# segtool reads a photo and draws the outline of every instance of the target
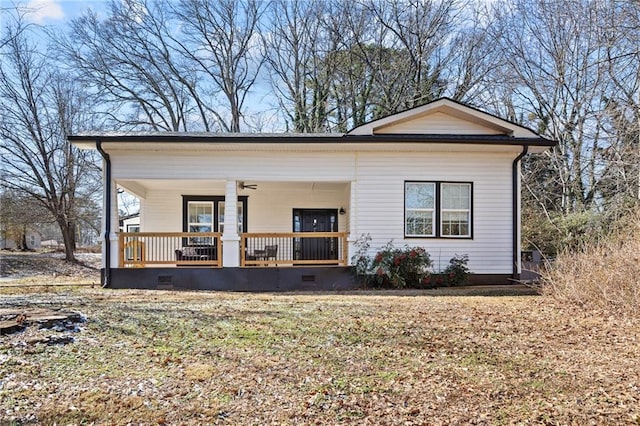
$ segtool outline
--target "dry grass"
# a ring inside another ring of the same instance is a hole
[[[579,306],[591,310],[597,309],[614,314],[640,316],[640,215],[634,215],[620,224],[620,229],[604,240],[592,244],[577,253],[566,252],[560,255],[549,270],[543,275],[543,292],[562,303]]]
[[[65,254],[56,252],[24,252],[1,250],[0,255],[0,277],[5,281],[3,285],[27,286],[32,285],[54,285],[69,284],[100,285],[100,271],[101,259],[100,254],[92,253],[76,253],[78,262],[67,262],[63,260]]]
[[[377,424],[401,425],[476,424],[640,424],[640,323],[632,318],[603,317],[558,305],[553,299],[537,296],[433,296],[439,292],[357,292],[345,294],[263,294],[145,291],[55,288],[44,294],[25,289],[0,289],[3,306],[55,306],[82,311],[89,319],[73,344],[51,346],[25,343],[36,334],[55,332],[30,328],[23,333],[0,338],[0,424],[205,424]]]

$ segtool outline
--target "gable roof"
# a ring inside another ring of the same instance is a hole
[[[538,134],[527,128],[449,98],[444,97],[421,106],[387,116],[364,124],[353,129],[346,134],[351,135],[411,134],[488,135],[499,135],[520,138],[541,138]]]
[[[276,144],[280,146],[291,144],[308,145],[312,144],[319,145],[332,144],[346,148],[351,144],[374,146],[380,144],[405,143],[467,145],[530,146],[536,148],[529,152],[541,152],[556,145],[556,142],[542,137],[532,130],[448,98],[441,98],[430,103],[369,122],[344,133],[222,133],[200,132],[90,132],[68,136],[68,140],[78,147],[92,149],[99,142],[133,145],[130,144],[173,144],[178,143],[213,144],[223,147],[260,144],[265,147]]]

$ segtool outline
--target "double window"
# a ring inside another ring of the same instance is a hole
[[[472,183],[444,182],[425,182],[407,181],[405,185],[405,237],[412,237],[472,238]]]

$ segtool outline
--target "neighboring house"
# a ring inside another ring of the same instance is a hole
[[[391,240],[397,246],[423,246],[431,255],[437,271],[443,269],[454,254],[467,254],[474,283],[508,283],[520,275],[520,160],[528,153],[540,153],[556,144],[528,129],[446,98],[365,124],[345,134],[243,134],[150,132],[128,133],[90,133],[68,137],[78,147],[97,150],[102,154],[105,179],[104,228],[105,236],[103,285],[117,287],[271,290],[350,288],[354,285],[347,269],[361,235],[371,236],[371,255]],[[118,233],[117,188],[124,189],[140,199],[140,233]]]
[[[140,216],[139,212],[136,213],[120,217],[119,222],[119,227],[121,232],[129,232],[127,233],[136,232],[140,232]]]
[[[60,243],[56,240],[50,239],[52,240],[46,240],[42,241],[41,245],[43,248],[56,249],[62,247],[62,244]]]
[[[42,235],[39,231],[29,228],[27,228],[25,237],[27,248],[31,250],[41,248]],[[15,249],[18,247],[18,243],[12,238],[8,237],[6,232],[3,230],[0,234],[0,249]],[[22,239],[22,236],[18,237]]]

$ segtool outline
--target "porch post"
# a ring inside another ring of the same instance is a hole
[[[237,182],[234,180],[227,180],[225,188],[225,203],[224,230],[221,239],[223,247],[222,250],[223,254],[222,263],[223,267],[240,267],[240,237],[237,231]]]

